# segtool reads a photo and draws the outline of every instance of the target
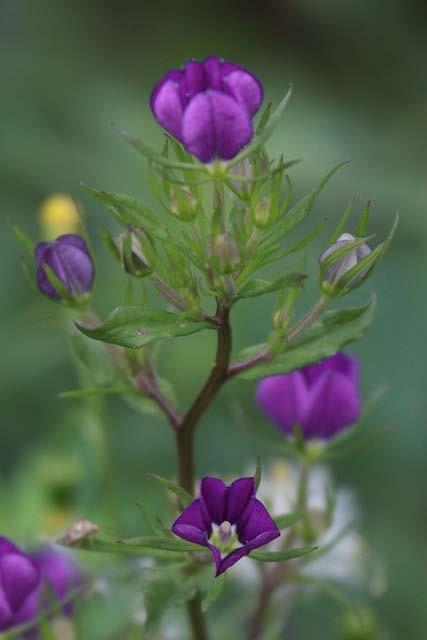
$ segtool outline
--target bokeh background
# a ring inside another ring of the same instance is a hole
[[[127,0],[3,0],[0,11],[1,135],[0,170],[1,357],[0,530],[25,544],[34,541],[39,533],[56,534],[71,515],[87,515],[112,532],[136,536],[145,529],[136,502],[164,512],[165,498],[146,476],[147,471],[174,475],[173,440],[163,421],[140,414],[117,399],[81,402],[58,399],[58,394],[79,384],[67,341],[62,332],[57,308],[30,289],[20,269],[21,248],[13,241],[8,224],[11,219],[35,239],[42,238],[37,213],[44,198],[55,192],[68,193],[81,201],[98,260],[95,303],[101,316],[123,301],[125,282],[96,236],[97,226],[115,227],[104,212],[80,190],[80,181],[108,190],[125,192],[150,201],[145,162],[122,141],[109,124],[116,121],[158,148],[162,136],[148,109],[150,88],[164,71],[189,59],[215,53],[248,66],[263,80],[267,97],[277,103],[292,81],[295,94],[269,146],[271,151],[305,158],[292,172],[297,195],[310,190],[333,163],[351,156],[353,163],[338,174],[321,197],[313,215],[336,221],[351,196],[372,201],[372,231],[384,238],[398,208],[402,219],[395,242],[375,276],[352,300],[359,302],[375,289],[380,302],[375,322],[362,342],[353,348],[363,362],[363,394],[386,382],[389,389],[370,417],[380,426],[391,425],[391,433],[369,451],[334,465],[337,481],[354,489],[363,508],[363,530],[369,544],[386,567],[387,589],[379,598],[367,597],[393,640],[423,640],[427,626],[427,609],[425,605],[427,516],[425,490],[427,479],[425,295],[427,212],[425,137],[427,104],[427,9],[416,0],[301,0],[134,2]],[[264,461],[277,454],[262,448],[232,410],[236,401],[266,434],[273,429],[255,409],[252,385],[234,382],[214,404],[199,430],[197,441],[199,471],[234,473],[244,471],[260,451]],[[210,337],[203,334],[168,345],[163,363],[185,406],[204,373],[212,351]],[[302,603],[290,622],[289,638],[340,639],[336,607],[321,596]],[[261,340],[270,324],[269,307],[264,302],[242,304],[235,315],[237,347]],[[100,639],[121,623],[121,608],[98,604],[96,611],[88,609],[83,638]],[[113,564],[109,558],[96,558],[97,565]]]

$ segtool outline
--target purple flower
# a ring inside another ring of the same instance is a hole
[[[53,547],[46,547],[29,554],[33,564],[39,572],[40,580],[36,588],[25,601],[15,619],[14,624],[24,624],[38,617],[43,611],[54,605],[54,599],[62,600],[73,590],[79,587],[81,583],[81,575],[76,565],[66,552],[58,550]],[[67,603],[62,610],[62,614],[69,616],[72,614],[72,603]],[[28,637],[37,637],[37,629],[28,632]]]
[[[262,503],[255,498],[255,483],[252,477],[240,478],[228,486],[220,479],[213,477],[202,478],[199,497],[189,504],[172,526],[172,533],[188,541],[207,547],[211,550],[216,566],[216,575],[220,575],[239,560],[255,549],[266,544],[280,535],[280,531]]]
[[[40,242],[35,249],[35,255],[37,263],[37,280],[39,288],[43,293],[51,298],[57,299],[61,297],[49,280],[44,268],[44,264],[48,266],[59,280],[63,283],[72,296],[78,297],[90,291],[93,283],[95,270],[86,242],[82,237],[76,234],[66,234],[59,237],[52,242]]]
[[[287,434],[292,434],[294,425],[301,427],[305,439],[315,438],[329,439],[358,420],[360,414],[361,402],[359,392],[359,365],[356,357],[338,353],[320,362],[284,375],[279,375],[266,378],[259,384],[257,392],[257,401],[265,413]]]
[[[198,157],[201,162],[208,163],[215,159],[230,160],[251,140],[253,133],[252,119],[260,107],[263,97],[262,85],[254,75],[239,65],[211,56],[200,62],[193,60],[186,63],[183,68],[169,71],[154,88],[150,101],[152,111],[159,124],[182,143],[188,152]]]
[[[34,562],[11,542],[6,538],[0,536],[0,631],[4,631],[17,624],[17,620],[22,609],[29,597],[36,592],[40,582],[39,570]]]

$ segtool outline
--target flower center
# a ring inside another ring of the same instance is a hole
[[[228,521],[223,521],[220,525],[212,524],[212,533],[209,541],[218,548],[222,554],[228,553],[236,547],[237,541],[236,527]]]

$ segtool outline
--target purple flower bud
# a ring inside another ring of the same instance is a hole
[[[43,266],[47,265],[68,290],[73,297],[79,297],[89,292],[93,284],[95,268],[86,243],[82,237],[76,234],[66,234],[59,237],[52,242],[40,242],[35,249],[35,255],[37,263],[37,280],[40,290],[49,297],[55,299],[60,299],[60,295],[50,281]]]
[[[220,575],[240,559],[259,547],[280,536],[280,531],[262,503],[255,498],[255,483],[252,477],[240,478],[228,486],[220,479],[213,477],[206,477],[202,479],[199,498],[190,503],[173,524],[172,533],[188,541],[207,547],[211,550],[216,566],[216,575]]]
[[[301,429],[305,439],[329,439],[345,428],[354,424],[359,418],[361,406],[359,390],[359,364],[357,358],[342,353],[338,353],[320,362],[292,372],[288,374],[269,377],[260,382],[257,392],[257,401],[265,413],[287,434],[292,434],[294,426],[298,425]]]
[[[348,253],[328,267],[323,275],[323,280],[333,285],[337,283],[341,277],[360,262],[364,258],[372,252],[370,248],[367,244],[363,244]],[[352,234],[344,233],[339,236],[337,241],[323,252],[320,257],[320,263],[324,262],[327,257],[335,251],[348,244],[356,239]],[[365,273],[361,273],[354,284],[358,283],[362,280]]]
[[[36,593],[40,583],[40,578],[39,571],[35,563],[25,554],[6,538],[0,536],[0,631],[4,631],[17,624],[18,617],[27,600],[32,597],[32,594]]]
[[[24,624],[36,618],[45,610],[51,607],[54,603],[53,599],[62,600],[72,591],[80,586],[82,581],[81,575],[76,565],[67,553],[52,546],[43,548],[28,555],[38,571],[40,578],[37,587],[26,600],[15,619],[14,624]],[[71,603],[67,603],[62,609],[54,615],[72,615],[73,608]],[[36,628],[29,633],[27,637],[38,637]]]
[[[252,119],[260,107],[263,97],[262,85],[254,75],[239,65],[224,61],[217,57],[207,57],[203,62],[191,61],[186,63],[182,69],[169,71],[154,88],[150,101],[152,111],[159,124],[182,143],[188,152],[198,157],[201,162],[208,163],[215,159],[229,160],[238,154],[241,149],[251,140],[253,134]]]

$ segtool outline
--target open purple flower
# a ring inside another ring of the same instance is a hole
[[[186,63],[183,68],[169,71],[154,88],[150,101],[152,111],[159,124],[182,143],[188,152],[198,157],[201,162],[208,163],[215,159],[230,160],[251,140],[253,133],[252,119],[260,107],[263,97],[262,85],[254,75],[239,65],[211,56],[200,62],[193,60]]]
[[[253,550],[268,543],[280,535],[280,531],[262,503],[255,498],[255,487],[254,478],[250,477],[240,478],[228,486],[220,479],[213,477],[203,477],[201,484],[199,497],[189,504],[172,526],[172,533],[190,542],[205,546],[211,550],[216,566],[216,575],[219,575]]]
[[[27,599],[37,592],[40,582],[40,578],[39,571],[35,563],[25,554],[6,538],[0,536],[0,631],[4,631],[17,624],[18,617]]]
[[[342,353],[338,353],[320,362],[284,375],[279,375],[266,378],[259,384],[257,392],[257,401],[265,413],[287,434],[292,434],[294,426],[299,425],[306,439],[329,439],[358,420],[360,414],[361,404],[359,389],[359,364],[357,358]]]
[[[72,296],[77,297],[89,292],[92,288],[95,272],[94,265],[85,240],[77,234],[64,234],[52,242],[40,242],[35,249],[35,255],[37,263],[37,280],[40,290],[50,298],[59,299],[60,295],[50,281],[44,269],[44,265],[48,266],[59,280],[63,283]]]
[[[14,624],[24,624],[36,618],[45,610],[52,606],[55,601],[64,599],[70,592],[79,587],[82,579],[77,566],[68,553],[52,547],[46,547],[29,554],[30,559],[39,572],[40,578],[38,586],[25,601],[15,618]],[[72,603],[67,603],[61,611],[56,612],[56,615],[62,614],[68,616],[72,615]],[[28,637],[37,637],[37,628],[28,632]]]

